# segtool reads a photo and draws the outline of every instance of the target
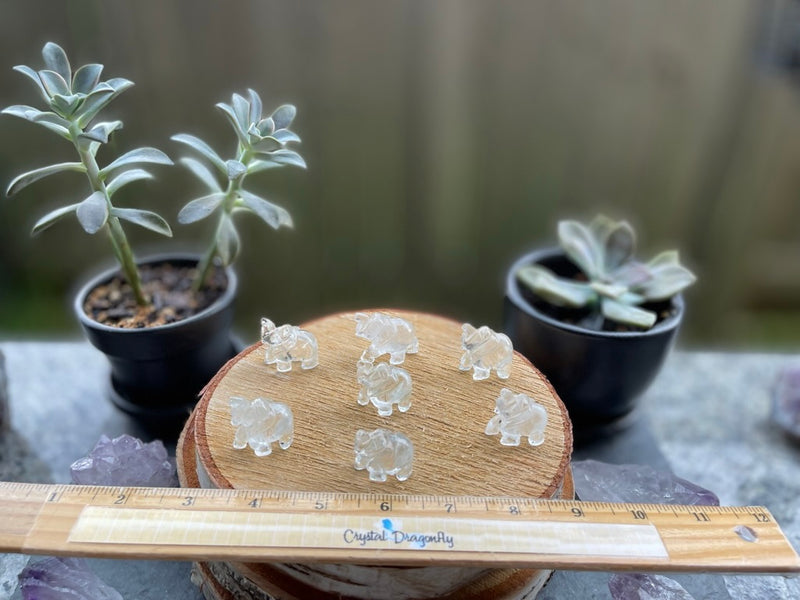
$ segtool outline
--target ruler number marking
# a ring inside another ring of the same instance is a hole
[[[582,509],[578,507],[574,507],[572,508],[571,509],[571,513],[577,518],[581,518],[585,517],[585,515]]]
[[[646,520],[647,516],[645,511],[640,509],[635,509],[630,511],[635,521],[636,520]]]
[[[127,495],[124,493],[119,493],[113,502],[114,505],[121,505],[126,503],[127,499]]]
[[[711,520],[707,513],[703,512],[692,512],[691,514],[693,515],[696,521],[701,522],[708,522]]]
[[[751,514],[758,523],[769,523],[770,519],[768,514],[764,512],[754,512],[756,513],[751,513]]]

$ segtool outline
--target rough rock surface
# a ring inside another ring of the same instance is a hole
[[[666,471],[660,471],[646,465],[615,465],[593,460],[585,460],[573,462],[573,471],[576,493],[581,500],[590,501],[681,504],[688,505],[719,505],[719,498],[712,492]]]
[[[146,444],[137,438],[124,434],[112,440],[103,434],[92,451],[86,456],[74,462],[70,468],[73,483],[91,485],[176,487],[178,483],[174,458],[170,459],[162,442],[158,440]]]
[[[50,557],[45,559],[30,563],[19,575],[20,588],[23,600],[122,600],[121,594],[98,578],[89,568],[84,560],[76,558]]]

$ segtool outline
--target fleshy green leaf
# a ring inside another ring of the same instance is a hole
[[[212,172],[202,163],[192,158],[185,157],[178,160],[183,164],[209,188],[213,192],[222,192],[222,189]]]
[[[77,95],[68,95],[66,96],[58,94],[53,96],[50,104],[54,111],[59,114],[66,117],[71,117],[77,110],[83,101],[83,98]]]
[[[169,237],[172,237],[172,232],[167,222],[160,216],[153,212],[139,209],[121,208],[112,208],[111,215],[120,219],[127,221]]]
[[[71,94],[71,91],[67,82],[59,73],[51,70],[43,70],[39,72],[39,76],[45,89],[50,97],[57,95],[67,96]]]
[[[21,73],[31,79],[34,83],[45,101],[49,103],[50,97],[43,85],[36,71],[25,65],[18,65],[12,68],[14,70]]]
[[[106,223],[109,215],[108,204],[103,193],[98,191],[94,193],[78,205],[76,212],[79,221],[81,225],[87,233],[93,234],[100,230]]]
[[[262,138],[259,140],[252,143],[252,147],[255,152],[271,156],[273,152],[282,149],[282,144],[276,139],[270,136]]]
[[[635,306],[631,306],[614,300],[609,298],[603,298],[601,302],[601,310],[604,317],[615,322],[631,325],[645,329],[651,328],[655,323],[657,319],[656,313]]]
[[[265,160],[256,159],[251,161],[248,165],[248,174],[259,172],[265,170],[277,168],[281,167],[282,165],[269,161]]]
[[[64,217],[76,211],[79,205],[80,204],[73,204],[68,206],[62,207],[52,211],[39,219],[33,227],[31,234],[35,236],[48,228]]]
[[[245,133],[249,127],[249,113],[250,107],[249,103],[245,98],[238,94],[234,93],[232,96],[232,106],[239,124],[239,128]]]
[[[580,307],[586,306],[596,299],[596,294],[588,285],[559,278],[548,269],[539,265],[528,265],[518,270],[516,276],[521,282],[544,300],[557,306]]]
[[[100,170],[101,177],[105,177],[110,172],[121,167],[136,164],[143,164],[141,163],[171,165],[173,164],[167,155],[158,149],[150,147],[143,147],[127,152],[115,160],[104,168]]]
[[[79,134],[80,138],[88,139],[102,143],[107,143],[111,133],[122,128],[123,124],[122,121],[114,121],[112,122],[104,122],[96,124],[89,131]]]
[[[65,82],[70,82],[72,78],[70,63],[64,50],[59,45],[52,42],[47,42],[43,48],[42,54],[45,64],[49,70],[53,71],[59,74]]]
[[[153,177],[150,173],[142,169],[133,169],[124,171],[109,181],[107,185],[107,192],[111,197],[115,193],[122,187],[132,182],[145,179],[152,179]]]
[[[586,274],[589,279],[596,279],[601,275],[604,262],[602,252],[591,230],[580,222],[572,220],[566,220],[558,223],[558,235],[561,247],[570,259]]]
[[[52,112],[37,111],[36,114],[31,114],[31,121],[42,124],[47,123],[60,126],[65,129],[69,129],[70,122],[62,117]]]
[[[293,142],[300,142],[301,140],[299,136],[293,132],[287,129],[280,129],[282,130],[275,131],[272,135],[272,137],[279,141],[282,144]]]
[[[273,112],[271,116],[275,124],[276,130],[289,128],[296,115],[296,107],[290,104],[286,104],[279,107]]]
[[[32,122],[34,115],[43,112],[33,107],[26,105],[12,105],[0,111],[2,114],[6,114],[27,120]]]
[[[98,84],[103,68],[103,64],[86,64],[77,69],[72,80],[72,90],[76,93],[88,94]]]
[[[270,226],[276,229],[282,226],[293,227],[293,222],[290,214],[283,208],[253,194],[244,190],[239,190],[239,194],[244,205],[255,213]]]
[[[245,145],[249,144],[249,141],[244,130],[239,122],[238,117],[234,109],[230,105],[223,103],[219,103],[215,106],[223,112],[233,128],[239,140]]]
[[[262,118],[263,105],[260,97],[258,93],[252,89],[248,89],[248,92],[250,100],[250,106],[248,123],[257,123]]]
[[[229,180],[234,180],[247,172],[247,168],[243,163],[237,160],[229,160],[226,162],[227,176]]]
[[[283,165],[291,165],[306,169],[307,166],[304,160],[298,153],[291,150],[282,149],[271,152],[267,155],[267,159],[275,163]]]
[[[187,134],[178,134],[171,137],[172,140],[187,145],[202,155],[212,163],[223,175],[227,175],[227,171],[225,163],[213,149],[206,143],[197,137]]]
[[[225,197],[225,193],[215,193],[199,198],[195,199],[186,204],[180,211],[178,215],[178,221],[182,224],[187,224],[196,222],[210,215],[221,204]]]
[[[695,275],[688,269],[680,264],[677,253],[673,251],[660,254],[648,263],[651,272],[653,277],[642,285],[637,287],[635,291],[641,294],[648,300],[655,301],[667,299],[682,291],[696,281]]]
[[[604,238],[598,238],[604,247],[604,269],[606,273],[615,270],[628,261],[632,259],[635,248],[635,233],[630,224],[626,221],[615,222],[613,227]]]
[[[32,183],[49,175],[65,171],[70,171],[85,172],[85,168],[80,162],[66,162],[39,168],[22,174],[16,177],[9,185],[6,193],[9,197],[15,194]]]
[[[97,114],[115,98],[124,91],[134,85],[133,82],[123,78],[115,78],[108,81],[97,84],[81,106],[79,112],[78,125],[83,128],[87,126]]]
[[[229,265],[235,260],[239,252],[240,244],[239,236],[232,221],[229,217],[225,217],[220,225],[217,236],[217,251],[225,267]]]

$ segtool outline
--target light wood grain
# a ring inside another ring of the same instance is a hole
[[[458,368],[461,353],[461,324],[444,318],[420,313],[386,311],[412,321],[419,339],[420,353],[407,356],[404,366],[413,380],[413,403],[408,413],[379,418],[375,407],[357,405],[356,363],[369,342],[356,337],[352,313],[330,316],[304,325],[319,341],[320,366],[304,372],[297,365],[290,373],[280,374],[263,362],[263,349],[256,344],[239,355],[210,384],[196,410],[196,442],[202,465],[215,487],[390,493],[552,497],[562,484],[572,450],[571,428],[565,409],[547,380],[523,357],[515,352],[510,379],[501,381],[494,374],[489,380],[478,382]],[[250,450],[234,450],[231,445],[235,431],[230,422],[229,400],[232,396],[263,397],[287,403],[294,413],[295,433],[293,445],[285,452],[276,446],[271,456],[259,458]],[[370,482],[366,472],[353,469],[353,443],[356,430],[382,427],[404,432],[415,447],[414,471],[406,483],[390,478],[384,485]],[[503,447],[497,437],[484,435],[484,427],[493,414],[495,400],[503,386],[530,395],[546,408],[549,419],[542,446]]]

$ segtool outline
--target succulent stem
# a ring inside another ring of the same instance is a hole
[[[109,235],[115,255],[126,278],[133,292],[136,303],[141,306],[146,305],[148,301],[142,290],[139,274],[133,253],[121,224],[118,218],[110,214],[105,226]],[[76,123],[72,123],[70,128],[71,138],[85,168],[87,177],[93,190],[102,193],[108,205],[109,214],[113,206],[95,158],[89,149],[81,147],[78,136],[82,132]]]

